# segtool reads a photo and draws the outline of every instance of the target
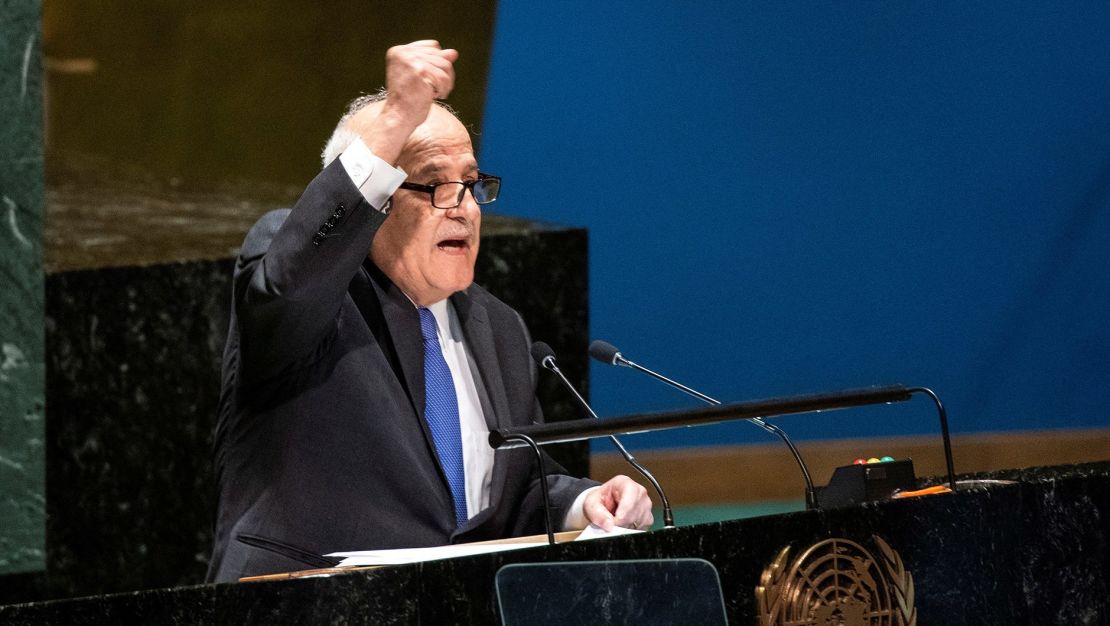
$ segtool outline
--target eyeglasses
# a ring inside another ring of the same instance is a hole
[[[460,206],[466,190],[470,189],[473,198],[479,205],[493,203],[498,197],[501,184],[501,178],[479,172],[477,180],[461,182],[457,181],[447,182],[425,185],[407,182],[401,183],[400,188],[414,191],[425,192],[431,196],[432,206],[441,209],[450,209]]]

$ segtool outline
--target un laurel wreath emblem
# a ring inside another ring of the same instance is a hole
[[[814,544],[788,563],[790,546],[784,547],[762,574],[755,591],[759,626],[807,626],[811,625],[848,626],[917,626],[912,573],[906,570],[900,556],[882,538],[872,535],[872,543],[881,557],[877,558],[867,548],[849,539],[831,538]]]

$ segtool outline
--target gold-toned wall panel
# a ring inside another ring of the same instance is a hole
[[[59,171],[51,166],[75,155],[95,155],[145,167],[155,176],[187,189],[210,189],[223,180],[254,180],[302,185],[319,169],[318,154],[346,103],[361,92],[372,91],[384,83],[384,52],[390,45],[434,37],[463,53],[457,65],[458,87],[449,100],[476,131],[483,107],[495,9],[494,2],[367,2],[354,0],[314,3],[286,0],[227,3],[118,0],[52,0],[44,5],[48,177]]]

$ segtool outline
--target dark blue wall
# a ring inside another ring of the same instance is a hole
[[[627,356],[729,400],[897,382],[931,386],[946,400],[955,432],[1110,425],[1110,5],[1091,3],[652,3],[500,3],[480,155],[484,168],[506,177],[498,212],[589,227],[593,335],[617,343]],[[926,400],[903,405],[781,420],[780,424],[802,438],[934,433],[936,419]],[[594,366],[592,396],[602,416],[692,406],[685,398],[623,370]],[[738,424],[628,438],[639,447],[766,440],[760,430]]]

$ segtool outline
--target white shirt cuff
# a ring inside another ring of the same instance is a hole
[[[563,531],[576,530],[580,530],[585,529],[589,522],[584,512],[583,507],[585,498],[593,491],[600,488],[600,486],[595,486],[585,490],[578,495],[568,511],[564,519],[563,526]]]
[[[338,158],[352,181],[370,205],[380,211],[385,207],[386,203],[407,176],[403,170],[394,167],[372,153],[362,140],[357,136]]]

